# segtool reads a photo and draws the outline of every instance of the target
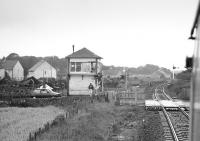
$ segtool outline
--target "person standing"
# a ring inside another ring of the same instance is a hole
[[[92,96],[94,88],[94,87],[91,82],[88,87],[90,95],[91,96]]]
[[[91,100],[91,103],[93,103],[93,93],[94,87],[91,82],[88,87]]]

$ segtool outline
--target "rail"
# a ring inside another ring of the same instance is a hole
[[[170,131],[173,136],[172,136],[174,140],[175,141],[179,141],[179,140],[176,133],[172,123],[170,119],[168,114],[167,113],[167,112],[164,107],[159,101],[160,100],[157,95],[157,93],[155,93],[155,97],[158,101],[160,104],[162,108],[162,110],[166,119],[167,119],[167,122],[170,128]]]
[[[162,105],[162,109],[165,116],[170,127],[171,131],[172,134],[175,141],[179,141],[179,140],[176,133],[172,123],[169,117],[169,116],[166,111],[164,107]]]
[[[157,99],[160,104],[161,108],[162,106],[162,110],[164,114],[164,115],[166,118],[168,124],[170,128],[170,130],[173,136],[173,139],[176,141],[178,141],[180,137],[180,140],[182,140],[179,135],[179,131],[178,129],[177,131],[178,133],[176,133],[175,128],[173,125],[167,112],[165,109],[164,105],[162,105],[162,103],[158,100],[161,100],[160,97],[159,97],[157,92],[159,92],[157,91],[161,89],[159,88],[158,90],[158,86],[155,90],[155,94],[154,94],[156,99]],[[180,106],[176,104],[176,105],[178,109],[182,114],[183,115],[185,116],[188,121],[189,119],[189,114],[186,113]],[[162,91],[161,95],[162,93],[165,97],[167,99],[171,101],[174,101],[170,96],[165,93],[164,88],[162,85]],[[180,131],[182,131],[181,129]]]
[[[189,121],[190,117],[189,114],[188,114],[183,110],[179,107],[178,108],[185,116]]]
[[[180,111],[185,115],[188,120],[189,120],[189,114],[186,113],[180,106],[176,104],[179,110]],[[164,86],[162,91],[163,93],[168,99],[173,101],[173,100],[170,96],[165,93],[164,88]]]

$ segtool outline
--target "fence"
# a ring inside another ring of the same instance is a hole
[[[118,91],[114,91],[110,94],[112,94],[113,99],[115,99],[115,102],[120,105],[133,105],[140,104],[144,103],[145,95],[143,93],[139,92],[136,91],[138,90],[132,91],[120,91],[116,90]]]

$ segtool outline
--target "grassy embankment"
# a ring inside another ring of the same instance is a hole
[[[27,140],[29,137],[29,133],[33,133],[34,132],[40,128],[42,128],[47,122],[51,123],[58,115],[62,115],[65,114],[64,110],[62,110],[58,108],[51,106],[47,106],[49,107],[37,108],[24,108],[12,107],[8,107],[0,108],[0,140],[3,141],[27,141]]]
[[[186,100],[190,100],[190,93],[191,73],[192,73],[191,70],[187,70],[182,72],[177,75],[175,80],[171,81],[171,84],[166,87],[167,88],[166,90],[168,94],[172,97],[175,97],[179,99]]]
[[[146,111],[143,106],[136,106],[138,105],[130,106],[115,106],[113,101],[111,99],[110,103],[100,102],[95,101],[94,103],[90,103],[83,105],[77,114],[71,118],[64,120],[60,122],[44,133],[38,136],[36,140],[39,141],[62,141],[66,140],[71,141],[104,141],[108,140],[110,141],[114,140],[114,137],[119,137],[120,134],[127,141],[131,140],[138,141],[163,141],[163,133],[159,115],[157,111]],[[144,93],[148,96],[146,97],[151,97],[153,90],[151,87],[147,87]]]
[[[170,95],[172,98],[176,98],[184,100],[190,100],[190,81],[176,80],[174,81],[172,81],[171,84],[166,87],[166,93]]]
[[[186,100],[190,100],[190,94],[191,84],[190,84],[191,82],[192,70],[187,70],[182,72],[177,75],[175,80],[171,82],[171,86],[170,84],[167,88],[169,94],[173,97],[177,97],[179,99]]]
[[[39,106],[54,105],[62,109],[66,112],[70,113],[68,118],[58,121],[50,128],[41,133],[37,135],[36,140],[39,141],[62,141],[66,140],[71,141],[104,141],[108,140],[110,141],[115,140],[110,137],[115,137],[121,135],[127,138],[124,140],[157,141],[162,141],[162,128],[159,115],[157,111],[146,111],[144,106],[140,106],[136,105],[132,106],[115,106],[114,101],[110,98],[110,103],[94,101],[94,103],[90,103],[87,98],[81,98],[81,99],[77,97],[69,99],[67,98],[56,98],[48,100],[44,99],[26,100],[27,105],[35,106]],[[154,90],[153,87],[145,86],[144,94],[145,94],[147,99],[151,97]],[[30,119],[33,124],[38,122],[32,115],[31,118],[24,118],[26,119]],[[19,127],[23,126],[23,122],[17,122]],[[45,117],[41,117],[38,119],[46,119]],[[35,111],[36,115],[40,115],[40,114]],[[10,122],[8,124],[12,125],[14,123]],[[28,107],[26,111],[30,111]],[[24,135],[27,136],[28,132]],[[26,125],[30,125],[27,122]]]

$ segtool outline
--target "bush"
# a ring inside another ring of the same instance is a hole
[[[190,98],[190,81],[187,81],[177,80],[173,82],[172,83],[172,84],[167,87],[167,91],[168,91],[167,93],[172,97],[177,97],[179,99],[185,100],[189,100]]]
[[[178,97],[181,99],[186,100],[190,100],[190,94],[189,90],[187,90],[184,88],[180,90],[180,93],[178,93]]]

